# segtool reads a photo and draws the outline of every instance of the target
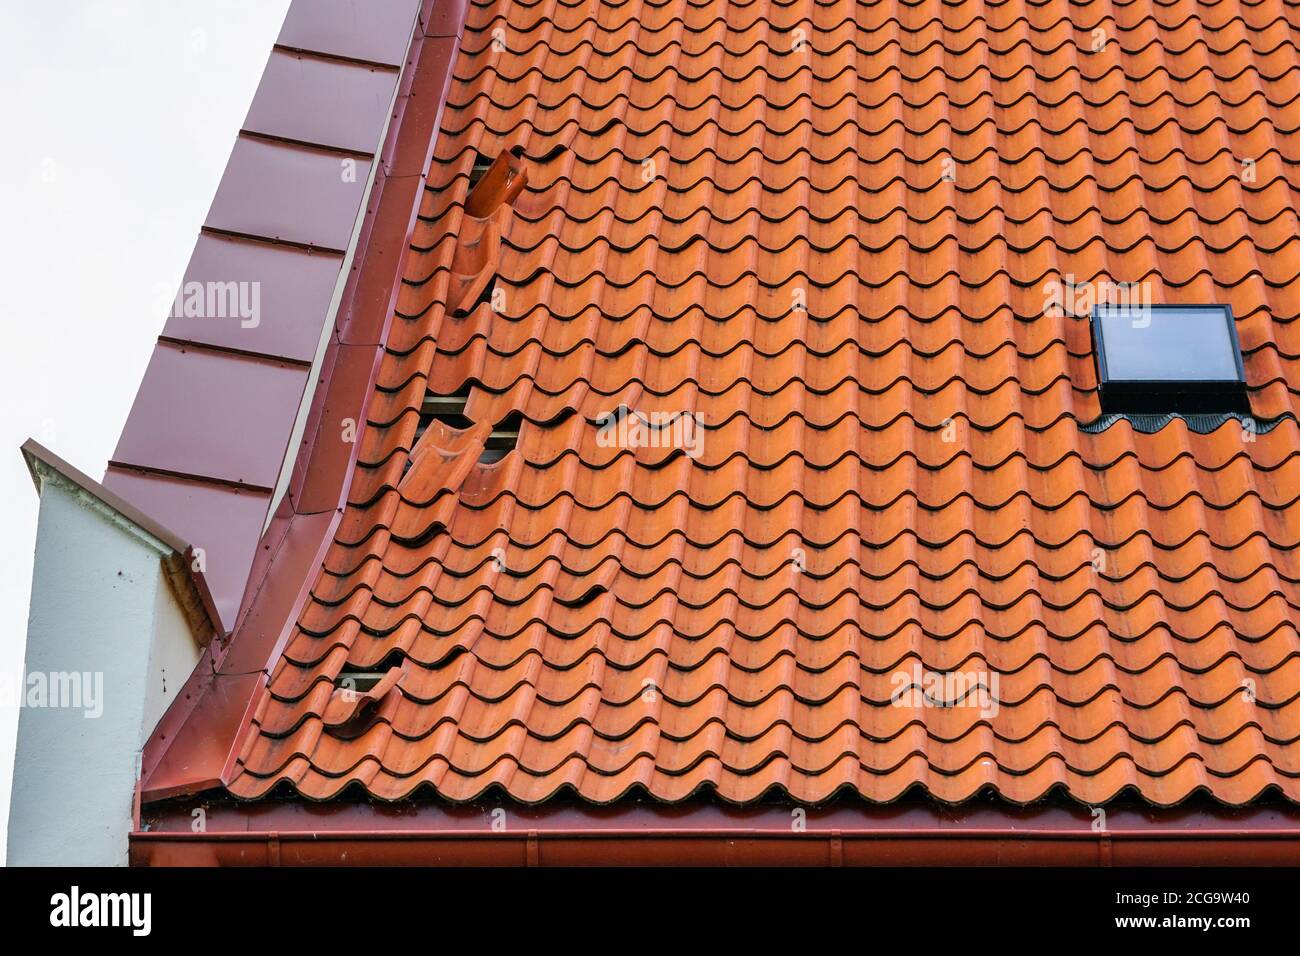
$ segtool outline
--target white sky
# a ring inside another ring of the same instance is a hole
[[[0,13],[0,498],[5,505],[0,536],[0,675],[9,687],[21,677],[38,500],[17,448],[31,436],[97,480],[111,455],[164,318],[157,286],[176,289],[290,0],[4,0]],[[5,850],[17,710],[7,701],[0,705],[0,855]]]

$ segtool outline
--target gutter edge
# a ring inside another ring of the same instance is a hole
[[[132,866],[267,865],[503,865],[507,866],[584,865],[852,865],[1079,866],[1294,865],[1300,862],[1300,831],[1281,829],[1195,831],[1100,831],[922,828],[781,832],[761,829],[641,830],[520,829],[506,832],[341,830],[337,831],[258,831],[217,833],[135,832],[130,835],[130,858]]]

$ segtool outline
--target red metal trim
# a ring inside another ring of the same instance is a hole
[[[807,809],[796,827],[790,806],[737,807],[700,802],[687,806],[640,804],[592,807],[575,804],[448,806],[425,802],[396,805],[276,803],[218,805],[207,808],[207,833],[189,832],[190,805],[145,809],[146,829],[131,836],[131,862],[135,865],[270,865],[270,839],[275,840],[278,865],[358,864],[559,865],[611,864],[992,865],[1207,865],[1294,864],[1300,862],[1300,809],[1285,806],[1236,809],[1205,805],[1162,810],[1137,805],[1108,808],[1108,829],[1094,832],[1089,808],[1058,803],[1024,809],[991,802],[951,809],[921,799],[888,806],[853,804]]]
[[[1011,831],[995,834],[952,833],[943,835],[858,833],[844,835],[835,850],[827,834],[809,833],[794,835],[728,833],[594,834],[579,832],[539,834],[531,845],[519,834],[465,836],[440,834],[279,834],[279,852],[272,858],[258,834],[230,834],[219,837],[188,837],[183,834],[135,834],[131,840],[130,863],[134,866],[313,866],[336,865],[573,866],[594,865],[749,866],[828,865],[836,856],[844,866],[1093,866],[1098,860],[1094,838],[1045,834],[1025,835]],[[1163,839],[1146,834],[1115,839],[1115,866],[1293,866],[1300,862],[1300,842],[1292,835],[1225,834],[1218,838],[1179,834]]]
[[[237,746],[253,717],[265,687],[266,676],[287,640],[345,507],[359,442],[339,448],[339,423],[344,418],[363,423],[400,289],[401,272],[415,225],[463,24],[464,6],[452,37],[427,34],[428,5],[417,19],[380,163],[368,200],[351,273],[346,281],[331,344],[313,400],[302,445],[298,451],[288,494],[262,539],[227,653],[203,661],[145,748],[143,801],[147,803],[214,788],[229,780],[238,757]],[[445,15],[438,22],[445,31]]]

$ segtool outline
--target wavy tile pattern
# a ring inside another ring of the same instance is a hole
[[[917,788],[950,803],[990,790],[1021,804],[1057,791],[1096,804],[1128,791],[1165,806],[1201,791],[1234,805],[1274,792],[1300,800],[1300,428],[1300,204],[1300,7],[1281,0],[790,2],[479,2],[472,9],[352,490],[336,540],[241,748],[232,792],[256,798],[281,785],[321,800],[354,786],[388,801],[425,789],[459,802],[496,787],[527,803],[567,790],[601,803],[638,791],[673,802],[705,789],[736,802],[778,791],[805,802],[847,790],[883,802]],[[1046,287],[1063,282],[1149,282],[1156,302],[1231,302],[1238,319],[1257,430],[1236,419],[1087,428],[1100,417],[1088,325],[1048,305]],[[472,168],[508,149],[526,173],[527,188],[485,217],[466,212]],[[977,677],[955,704],[898,694],[900,674]],[[467,390],[468,429],[420,422],[423,397]],[[385,678],[359,709],[339,702],[336,679],[361,670]],[[521,415],[517,446],[498,461],[479,461],[493,426]]]

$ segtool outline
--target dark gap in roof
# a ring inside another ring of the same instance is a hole
[[[359,694],[367,692],[375,686],[385,675],[387,668],[381,671],[359,670],[354,669],[341,672],[334,680],[333,684],[335,688],[346,688]]]
[[[398,667],[404,664],[408,658],[407,654],[399,648],[394,648],[386,653],[380,660],[368,667],[352,667],[353,671],[369,673],[373,671],[381,676],[394,667]]]
[[[437,420],[454,429],[461,430],[472,426],[474,422],[466,416],[464,412],[470,392],[468,383],[455,393],[448,395],[441,395],[430,391],[426,393],[421,404],[419,425],[417,427],[417,435],[421,434],[433,421]]]
[[[544,165],[554,161],[569,152],[569,147],[563,144],[557,144],[540,156],[532,157],[522,152],[515,155],[521,158],[527,158],[532,162],[539,165]]]
[[[461,430],[471,427],[475,423],[463,413],[469,397],[470,387],[468,382],[452,395],[440,395],[430,391],[426,392],[419,410],[418,421],[413,443],[418,441],[435,419],[451,428]],[[403,476],[411,468],[411,460],[409,454],[403,469]]]
[[[516,446],[519,435],[523,422],[523,417],[520,412],[516,411],[511,413],[494,427],[485,445],[484,450],[479,459],[480,463],[490,463],[498,461]]]
[[[472,190],[482,178],[491,166],[495,159],[476,151],[475,158],[470,171],[468,189]]]
[[[555,599],[563,605],[576,608],[585,606],[589,604],[599,596],[607,591],[607,588],[601,585],[593,585],[575,599],[567,600]]]
[[[464,413],[471,386],[468,382],[453,395],[440,395],[430,392],[426,394],[422,402],[416,434],[416,441],[435,420],[460,431],[472,427],[476,422]],[[486,442],[479,460],[485,463],[498,461],[515,446],[523,421],[523,415],[517,411],[511,413],[494,427]],[[410,467],[409,458],[405,468]]]
[[[401,650],[395,649],[386,654],[379,660],[369,666],[346,665],[332,681],[334,688],[345,688],[360,694],[368,692],[386,676],[392,668],[401,666],[406,659],[406,655]]]

